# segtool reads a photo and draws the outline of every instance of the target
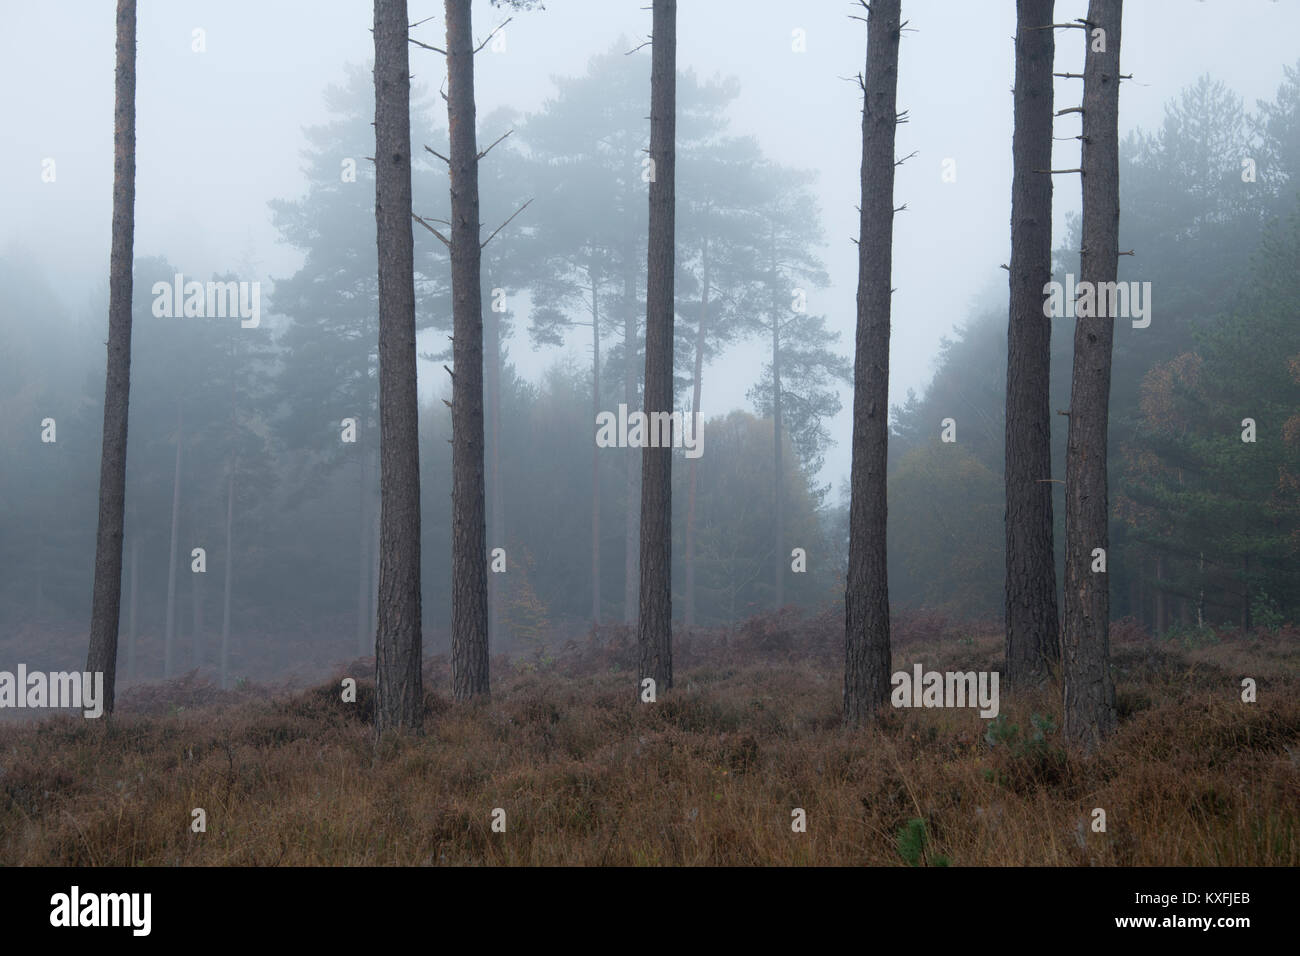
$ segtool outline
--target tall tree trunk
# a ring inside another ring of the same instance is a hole
[[[373,636],[377,632],[378,618],[381,543],[382,537],[381,504],[374,480],[379,471],[379,453],[377,449],[371,452],[369,471],[371,478],[370,510],[371,532],[370,541],[369,616],[368,633]],[[373,643],[369,649],[373,652]]]
[[[178,547],[181,463],[183,439],[183,419],[181,409],[178,403],[177,429],[169,557],[164,656],[164,678],[170,678],[173,673],[173,659],[175,639],[176,577],[179,556]]]
[[[629,448],[624,457],[626,498],[625,517],[625,559],[624,624],[633,626],[637,620],[639,596],[639,515],[635,504],[638,500],[639,459]],[[634,246],[629,242],[628,253],[625,257],[623,298],[625,311],[624,330],[625,363],[624,378],[624,402],[630,414],[637,406],[638,394],[635,359],[638,337],[636,299],[636,272],[633,257]]]
[[[453,694],[458,701],[489,692],[489,666],[484,472],[483,341],[480,276],[480,234],[471,0],[446,0],[447,93],[450,151],[451,243],[454,372],[453,383],[452,657]]]
[[[901,17],[899,0],[873,0],[870,7],[864,92],[857,320],[855,359],[853,447],[851,473],[850,540],[846,593],[846,654],[843,717],[849,727],[872,719],[888,700],[890,663],[890,621],[886,559],[886,475],[888,432],[888,392],[897,80]]]
[[[1114,689],[1109,668],[1109,593],[1107,573],[1092,571],[1095,549],[1108,549],[1107,431],[1114,315],[1081,315],[1076,321],[1066,477],[1066,571],[1063,649],[1064,705],[1063,730],[1068,741],[1090,751],[1115,729],[1116,721]],[[1079,283],[1115,282],[1117,275],[1119,214],[1118,109],[1122,0],[1089,0],[1084,77],[1082,147],[1082,243]],[[1104,39],[1104,50],[1093,49]],[[1092,312],[1105,311],[1101,302]]]
[[[381,507],[381,544],[376,642],[376,736],[395,729],[420,729],[423,718],[420,542],[419,440],[413,255],[407,0],[374,0],[376,175],[376,213],[378,254]]]
[[[196,670],[201,666],[202,652],[203,606],[201,580],[205,574],[193,571],[191,567],[192,591],[192,622],[190,656],[191,670]]]
[[[695,572],[697,473],[698,458],[690,458],[688,462],[688,494],[685,536],[685,598],[684,623],[687,628],[695,626],[696,579]],[[693,395],[690,413],[693,417],[692,428],[698,428],[702,385],[703,356],[710,301],[709,241],[706,229],[701,250],[702,283],[701,306],[696,337],[693,376]]]
[[[110,278],[109,324],[96,550],[87,668],[91,673],[103,673],[104,713],[111,713],[114,705],[120,609],[131,344],[135,175],[135,106],[136,0],[118,0],[116,19],[116,63],[114,133],[114,175]]]
[[[770,266],[772,289],[772,373],[773,379],[772,402],[774,435],[773,458],[773,489],[774,525],[773,558],[774,608],[779,609],[784,606],[784,571],[785,567],[783,514],[784,498],[782,431],[781,382],[780,358],[781,353],[779,290],[776,268],[775,226],[773,222],[770,240]]]
[[[650,156],[654,167],[649,189],[648,269],[646,327],[645,414],[671,413],[673,400],[675,189],[675,160],[676,0],[653,0]],[[671,447],[646,447],[642,449],[640,608],[638,624],[639,666],[638,696],[642,679],[652,678],[659,694],[672,686],[671,607]]]
[[[1204,561],[1204,552],[1199,552],[1199,562],[1198,597],[1196,611],[1197,627],[1203,627],[1205,622],[1205,602],[1204,579],[1205,562]]]
[[[130,573],[131,581],[129,612],[128,653],[128,681],[134,683],[137,674],[136,665],[136,645],[138,634],[138,619],[137,615],[139,582],[139,552],[140,540],[137,534],[132,540]]]
[[[601,617],[600,506],[599,449],[593,438],[592,455],[592,624],[599,626]],[[598,308],[598,281],[595,267],[592,263],[588,268],[590,285],[593,332],[593,420],[600,415],[601,408],[600,385],[600,322]]]
[[[1051,278],[1051,222],[1052,194],[1051,167],[1053,124],[1053,82],[1054,38],[1052,25],[1054,0],[1017,0],[1016,73],[1014,96],[1013,173],[1005,438],[1005,595],[1007,679],[1014,685],[1042,680],[1059,657],[1059,629],[1054,548],[1051,467],[1050,350],[1051,320],[1043,314],[1044,288]]]
[[[370,483],[368,471],[369,460],[363,439],[358,451],[358,578],[356,616],[356,647],[359,656],[365,656],[373,647],[374,632],[371,628],[371,561],[369,545],[372,529],[367,503]]]
[[[488,497],[487,520],[491,530],[488,545],[492,548],[505,548],[505,517],[499,454],[500,440],[500,387],[502,367],[500,314],[489,308],[485,315],[485,369],[486,381],[488,460]],[[490,572],[487,576],[488,594],[488,623],[489,647],[500,641],[502,590],[498,574]]]
[[[231,465],[228,481],[228,494],[225,536],[226,542],[226,555],[223,600],[222,626],[220,650],[220,686],[224,689],[228,687],[229,664],[232,582],[233,564],[233,506],[235,487],[235,475],[238,461],[237,457]]]

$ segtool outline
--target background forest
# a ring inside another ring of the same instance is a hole
[[[72,865],[611,864],[1294,866],[1300,711],[1300,63],[1279,39],[1299,14],[1275,4],[1187,9],[1076,0],[937,5],[857,0],[851,32],[825,8],[749,0],[733,25],[721,3],[631,7],[593,2],[548,12],[537,0],[446,0],[432,17],[400,0],[343,5],[278,48],[279,6],[250,28],[246,9],[116,0],[111,231],[80,226],[106,208],[106,76],[61,76],[14,100],[19,174],[0,258],[0,705],[0,846],[5,862]],[[695,420],[683,448],[630,436],[626,419],[668,411]],[[106,66],[106,9],[66,32]],[[24,7],[7,37],[54,35],[45,12]],[[0,65],[20,77],[31,53],[17,48]]]
[[[232,322],[153,318],[150,287],[178,271],[161,256],[137,260],[126,541],[124,677],[153,678],[198,667],[231,681],[257,667],[299,667],[371,652],[378,516],[375,256],[370,163],[357,164],[355,183],[340,174],[339,156],[365,156],[372,142],[370,74],[358,67],[326,94],[334,120],[308,130],[307,194],[271,206],[281,238],[306,253],[302,270],[273,282],[258,333]],[[1132,616],[1154,632],[1224,623],[1275,626],[1300,610],[1300,327],[1294,305],[1300,298],[1300,72],[1289,66],[1275,99],[1252,108],[1208,75],[1170,102],[1160,128],[1132,131],[1122,143],[1122,246],[1144,251],[1121,259],[1121,276],[1152,281],[1155,320],[1144,330],[1117,323],[1111,412],[1112,554],[1114,616]],[[638,403],[644,314],[645,208],[634,144],[645,141],[643,65],[617,48],[595,58],[535,115],[484,117],[485,142],[514,129],[483,165],[484,220],[499,223],[530,196],[534,202],[484,250],[489,546],[507,548],[508,574],[490,576],[493,652],[557,644],[597,623],[628,621],[628,574],[635,571],[636,460],[627,450],[594,448],[594,412]],[[849,349],[819,317],[792,309],[800,290],[825,282],[808,173],[767,161],[755,141],[726,132],[734,83],[680,77],[676,407],[704,409],[704,455],[674,454],[674,612],[678,620],[711,627],[789,604],[813,613],[841,601],[847,541],[847,490],[820,483],[824,451],[841,437],[827,427],[850,380]],[[102,392],[99,344],[82,331],[105,310],[104,300],[70,314],[21,248],[0,256],[0,444],[0,639],[83,627],[89,607]],[[986,620],[1001,617],[1005,306],[989,301],[944,341],[930,385],[893,410],[889,485],[891,594],[894,605]],[[446,646],[449,623],[449,411],[437,398],[422,408],[424,634],[431,650]],[[709,415],[703,364],[742,339],[762,343],[770,359],[752,371],[751,407]],[[440,245],[417,246],[417,322],[445,330],[450,311]],[[808,571],[773,577],[774,474],[779,462],[787,537],[807,544]],[[554,363],[537,382],[520,377],[511,355],[542,342],[577,342],[590,360]],[[414,206],[423,217],[445,216],[445,178],[421,147]],[[1068,407],[1071,336],[1053,336],[1053,407]],[[446,131],[425,91],[415,127]],[[1241,156],[1261,158],[1273,174],[1245,183]],[[25,441],[46,415],[57,422],[57,442]],[[1058,243],[1058,280],[1079,240],[1075,228]],[[1242,418],[1257,421],[1258,441],[1240,455]],[[619,209],[603,233],[586,228],[601,208]],[[783,418],[781,455],[774,454],[772,415],[778,401]],[[207,574],[189,573],[191,548],[206,548]],[[1064,418],[1054,432],[1053,462],[1064,462]],[[941,420],[957,420],[957,442],[940,441]],[[343,418],[356,418],[356,442],[343,442]]]

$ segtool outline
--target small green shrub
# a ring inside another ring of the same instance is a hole
[[[924,820],[920,818],[913,818],[897,832],[897,848],[905,862],[912,866],[926,865],[944,867],[949,866],[951,861],[948,857],[928,850],[929,837]]]

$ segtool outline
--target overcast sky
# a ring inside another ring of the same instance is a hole
[[[302,127],[327,120],[322,94],[348,63],[366,64],[373,54],[370,3],[273,0],[141,0],[138,28],[136,256],[165,255],[180,269],[202,276],[251,261],[261,278],[291,275],[300,255],[277,241],[266,203],[304,193]],[[912,119],[898,130],[898,155],[917,152],[897,173],[895,241],[891,397],[895,403],[928,381],[939,338],[970,315],[976,304],[1005,294],[1009,240],[1014,0],[903,0],[910,27],[900,49],[899,105]],[[69,309],[80,310],[106,276],[110,236],[113,126],[114,6],[111,0],[25,3],[4,0],[0,45],[0,250],[19,247],[36,256]],[[831,287],[810,292],[808,310],[827,314],[848,355],[853,339],[861,104],[854,76],[863,68],[866,25],[849,17],[861,8],[841,0],[679,0],[678,68],[738,78],[741,92],[731,111],[731,132],[756,135],[767,155],[782,163],[817,170]],[[1121,63],[1134,77],[1120,92],[1121,130],[1159,125],[1166,100],[1207,71],[1245,98],[1247,106],[1274,96],[1285,65],[1300,56],[1300,3],[1293,0],[1129,0],[1125,12]],[[649,0],[547,0],[545,10],[519,13],[505,31],[505,51],[481,53],[475,66],[480,117],[502,104],[533,111],[550,95],[552,76],[584,73],[590,56],[608,51],[621,36],[638,43],[650,29]],[[749,346],[730,352],[705,377],[707,415],[742,406],[757,371],[761,347]],[[848,390],[823,478],[837,482],[849,470]],[[1083,33],[1058,30],[1057,70],[1081,69]],[[441,43],[441,2],[410,0],[411,20],[433,17],[415,35]],[[1057,237],[1067,213],[1080,208],[1077,178],[1058,177],[1055,198]],[[413,50],[415,80],[436,90],[444,73],[440,56]],[[522,372],[533,378],[554,354],[534,353],[520,334],[510,349]],[[506,15],[484,1],[474,6],[475,34],[482,38]],[[1057,79],[1058,108],[1078,104],[1081,82]],[[1057,23],[1083,16],[1085,0],[1057,0]],[[1078,143],[1059,142],[1056,166],[1076,166]],[[1078,116],[1058,117],[1057,135],[1077,134]],[[956,183],[941,181],[943,159],[956,160]],[[55,183],[41,182],[42,160],[58,164]],[[205,30],[206,53],[191,50],[194,28]],[[794,30],[804,30],[807,52],[792,51]],[[95,316],[91,334],[106,334],[106,316]],[[587,362],[585,343],[569,348]]]

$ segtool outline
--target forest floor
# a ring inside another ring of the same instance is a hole
[[[1003,693],[999,720],[982,719],[974,709],[893,709],[877,728],[841,731],[842,623],[832,614],[810,619],[783,612],[738,627],[675,638],[675,687],[650,705],[636,700],[633,633],[614,627],[528,659],[495,658],[491,699],[464,705],[449,701],[446,659],[427,661],[425,733],[388,739],[376,753],[371,734],[373,661],[359,660],[327,684],[294,692],[248,686],[224,693],[193,677],[128,690],[111,721],[59,715],[33,723],[0,725],[0,860],[11,865],[468,865],[556,864],[609,865],[1300,865],[1300,631],[1233,632],[1189,640],[1156,640],[1122,621],[1111,630],[1120,729],[1096,754],[1081,758],[1062,749],[1059,684],[1024,696]],[[900,619],[895,628],[894,670],[993,670],[1001,663],[1001,635],[924,616]],[[348,672],[359,679],[356,703],[343,703],[339,683]],[[1257,681],[1257,703],[1242,702],[1242,679]],[[206,832],[193,832],[194,809],[205,810]],[[492,829],[496,809],[504,810],[505,833]],[[1097,808],[1105,810],[1105,832],[1094,831]],[[804,810],[806,831],[795,832],[796,808]]]

